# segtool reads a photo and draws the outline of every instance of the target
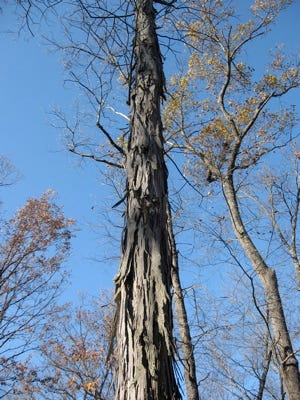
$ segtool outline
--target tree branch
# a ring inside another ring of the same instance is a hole
[[[85,158],[90,158],[98,162],[107,164],[107,165],[121,169],[125,168],[120,164],[115,163],[104,159],[99,158],[93,154],[80,152],[78,151],[74,148],[69,148],[69,151],[75,154]]]
[[[165,0],[154,0],[154,2],[162,5],[168,6],[172,6],[176,1],[176,0],[167,1]]]
[[[98,114],[98,118],[96,123],[97,127],[101,130],[108,140],[110,144],[114,147],[115,147],[116,150],[123,155],[125,154],[124,151],[124,150],[121,146],[116,143],[112,137],[108,132],[103,126],[100,122],[100,111]]]

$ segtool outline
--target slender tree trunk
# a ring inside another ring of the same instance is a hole
[[[176,382],[173,365],[172,322],[172,309],[170,292],[171,280],[172,256],[168,240],[167,213],[168,192],[167,187],[167,172],[164,160],[162,126],[160,112],[160,103],[164,89],[164,77],[160,52],[155,27],[155,12],[152,0],[136,0],[135,5],[136,34],[134,44],[134,55],[135,65],[134,86],[130,94],[131,108],[131,131],[126,155],[127,195],[126,225],[124,230],[122,259],[119,272],[116,278],[116,299],[119,311],[117,338],[118,381],[116,395],[116,400],[168,400],[181,398]]]
[[[258,393],[256,399],[257,400],[263,400],[263,398],[265,390],[266,385],[267,377],[269,370],[272,358],[272,350],[269,350],[267,354],[265,356],[263,370],[263,372],[260,378]]]
[[[300,384],[298,362],[293,350],[291,341],[285,318],[278,286],[276,273],[274,269],[268,267],[251,239],[243,223],[240,213],[238,202],[236,196],[232,174],[228,174],[222,181],[224,195],[228,206],[234,231],[236,236],[253,266],[263,286],[267,302],[274,338],[274,343],[281,361],[281,374],[284,386],[289,400],[300,400]]]
[[[267,330],[266,331],[265,340],[265,344],[264,342],[265,347],[263,363],[263,368],[261,376],[259,376],[259,387],[258,392],[256,398],[256,400],[263,400],[266,386],[267,379],[269,372],[274,350],[271,340],[269,332],[269,326],[266,326]],[[267,315],[266,322],[268,321],[268,317]]]
[[[181,347],[183,358],[184,375],[186,387],[186,395],[188,400],[200,400],[198,389],[196,370],[196,366],[194,354],[194,350],[185,306],[183,293],[180,280],[178,264],[178,257],[175,240],[173,232],[173,228],[170,205],[168,203],[168,225],[170,245],[172,252],[172,285],[174,293],[174,302],[181,341]]]

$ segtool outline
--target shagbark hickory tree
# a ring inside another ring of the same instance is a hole
[[[131,121],[128,145],[126,152],[125,167],[127,178],[127,194],[126,223],[123,242],[123,252],[120,269],[116,279],[116,297],[119,315],[117,333],[118,383],[116,399],[177,399],[181,398],[176,382],[173,365],[174,353],[172,338],[172,309],[170,293],[171,283],[172,256],[168,238],[167,215],[168,200],[167,177],[167,170],[164,159],[163,141],[160,103],[164,95],[164,76],[162,62],[155,24],[155,12],[152,1],[142,0],[135,3],[135,33],[133,53],[134,61],[134,84],[131,89],[130,96]]]
[[[178,268],[173,268],[176,258],[168,200],[167,173],[164,157],[162,126],[160,109],[165,90],[165,80],[156,26],[157,16],[166,14],[172,9],[174,1],[154,0],[118,1],[93,1],[73,0],[65,6],[60,2],[38,0],[31,2],[24,0],[22,4],[25,10],[28,24],[31,11],[37,12],[43,3],[49,9],[58,10],[56,15],[60,15],[65,35],[62,44],[55,37],[51,42],[57,48],[63,51],[67,59],[66,66],[70,73],[70,77],[85,90],[98,116],[97,126],[107,142],[100,146],[98,141],[93,148],[77,136],[77,124],[71,126],[61,114],[57,114],[64,122],[69,135],[69,149],[74,153],[125,171],[126,185],[126,196],[125,226],[122,243],[122,257],[120,269],[116,279],[118,383],[116,399],[161,399],[180,398],[174,371],[174,347],[172,337],[173,322],[171,292],[172,280],[178,273]],[[130,90],[127,99],[130,110],[129,128],[123,129],[121,134],[106,128],[103,123],[108,114],[123,115],[124,106],[117,105],[112,93],[120,97],[119,92],[124,92],[124,85]],[[189,334],[182,351],[188,348],[188,356],[184,356],[184,366],[194,394],[187,397],[194,400],[198,398],[192,350]],[[177,291],[177,302],[185,319],[181,325],[188,331],[182,296]],[[180,281],[176,279],[176,288],[180,291]],[[81,113],[78,120],[85,116]]]

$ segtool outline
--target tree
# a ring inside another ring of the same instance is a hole
[[[131,338],[119,335],[120,358],[119,378],[120,398],[127,398],[126,382],[134,382],[131,391],[139,391],[128,395],[141,398],[145,396],[180,397],[173,370],[174,354],[172,334],[171,278],[176,276],[178,268],[174,268],[171,275],[173,256],[176,252],[172,243],[174,238],[167,233],[172,227],[168,209],[167,174],[164,158],[162,127],[160,116],[160,102],[164,97],[164,74],[155,23],[157,16],[154,3],[163,15],[169,11],[175,1],[117,1],[108,6],[104,0],[99,2],[75,0],[69,4],[69,10],[62,6],[62,22],[68,44],[59,44],[55,39],[50,42],[68,55],[67,68],[71,71],[70,78],[85,89],[98,116],[97,127],[107,140],[110,147],[96,145],[90,152],[81,152],[81,144],[75,138],[73,129],[67,122],[66,127],[71,135],[69,148],[72,152],[121,169],[125,166],[127,182],[125,195],[127,207],[121,267],[116,282],[116,298],[119,304],[121,333],[130,335],[139,339],[133,341],[133,349],[129,348]],[[130,133],[126,128],[118,138],[102,125],[107,109],[114,109],[110,103],[112,90],[117,88],[116,77],[129,88],[128,100],[131,112]],[[61,2],[24,0],[20,2],[25,12],[26,23],[30,24],[30,13],[33,8],[38,11],[59,6]],[[188,366],[192,353],[190,343],[189,352],[184,358],[189,379],[193,379],[194,394],[188,397],[196,400],[199,394],[195,392],[196,380]],[[135,289],[141,290],[145,301],[137,304]],[[132,356],[130,368],[125,367],[124,353]],[[177,294],[177,302],[184,310],[183,297]],[[124,307],[129,301],[133,306],[132,310]],[[165,393],[158,392],[161,385],[166,389]],[[131,328],[130,320],[137,324]],[[185,333],[189,329],[185,320]],[[136,385],[137,372],[140,383]],[[140,368],[144,375],[135,371]],[[140,321],[145,321],[143,330]],[[144,34],[144,28],[151,36]],[[128,370],[133,376],[126,376]],[[179,280],[177,275],[177,293]]]
[[[5,156],[1,155],[0,156],[0,186],[5,186],[10,185],[14,183],[18,180],[19,176],[19,174],[17,170],[9,160]]]
[[[268,226],[274,230],[276,239],[282,244],[284,254],[288,256],[294,267],[294,279],[296,283],[295,285],[299,291],[300,283],[300,266],[298,250],[297,237],[300,195],[299,180],[299,156],[295,142],[284,154],[280,169],[274,167],[272,170],[266,169],[263,174],[262,179],[266,194],[265,198],[258,197],[255,193],[259,193],[260,188],[254,186],[254,189],[248,193],[250,199],[256,202],[262,213],[268,219]]]
[[[31,199],[9,220],[3,223],[1,233],[0,258],[0,298],[1,302],[0,325],[0,355],[1,359],[0,376],[1,389],[0,397],[3,398],[13,391],[26,372],[26,354],[35,347],[35,343],[38,334],[49,315],[55,314],[54,300],[59,293],[67,275],[61,266],[69,251],[71,234],[70,227],[73,221],[65,218],[60,208],[53,203],[51,192],[47,192],[39,199]]]
[[[155,24],[155,12],[152,1],[142,0],[135,3],[135,34],[133,51],[134,67],[134,83],[130,93],[131,123],[125,162],[125,169],[127,177],[127,193],[126,222],[123,243],[123,251],[120,269],[116,279],[116,296],[118,311],[118,376],[117,399],[181,399],[176,383],[173,366],[174,352],[172,338],[172,312],[170,291],[171,283],[172,255],[168,240],[167,213],[168,202],[167,173],[164,157],[162,127],[160,112],[160,102],[164,97],[164,75]]]
[[[179,333],[179,340],[180,344],[179,349],[183,353],[179,357],[183,366],[187,396],[189,400],[195,400],[199,399],[199,392],[197,379],[196,366],[193,341],[191,335],[190,324],[185,303],[184,294],[180,278],[179,269],[178,253],[175,240],[175,236],[173,230],[173,222],[171,214],[171,207],[169,203],[167,216],[168,220],[168,227],[169,241],[172,254],[172,271],[171,276],[172,286],[174,293],[174,305]]]
[[[257,280],[250,267],[239,255],[231,245],[229,250],[234,252],[227,261],[230,265],[227,270],[222,295],[218,296],[209,292],[209,289],[194,289],[195,302],[195,312],[191,328],[197,339],[196,354],[198,359],[204,360],[198,366],[198,374],[203,377],[200,384],[201,394],[205,397],[214,392],[214,399],[224,399],[241,398],[251,400],[271,399],[282,400],[285,396],[282,390],[282,380],[279,372],[281,367],[280,362],[277,357],[272,338],[270,319],[262,289],[257,284]],[[297,322],[295,320],[296,329],[290,325],[290,331],[293,335],[293,339],[299,341]],[[237,257],[236,264],[229,259]],[[295,307],[295,303],[291,302],[290,307]],[[240,266],[238,259],[243,260]],[[288,306],[284,309],[288,312]]]
[[[154,87],[158,85],[156,96],[163,98],[163,78],[160,55],[160,50],[152,53],[152,50],[157,48],[156,34],[153,14],[151,21],[155,40],[142,42],[138,40],[141,35],[138,17],[142,15],[141,22],[145,19],[140,7],[148,5],[153,13],[152,3],[138,2],[136,8],[132,8],[132,2],[117,2],[110,11],[104,2],[86,2],[80,1],[71,3],[78,6],[72,14],[73,27],[77,29],[75,37],[79,40],[66,46],[59,46],[71,56],[68,66],[71,68],[80,65],[82,55],[88,55],[93,62],[82,64],[84,68],[84,74],[76,74],[72,69],[71,78],[81,85],[89,94],[96,104],[98,111],[97,127],[108,140],[110,147],[108,152],[106,146],[98,146],[100,156],[94,152],[79,152],[79,144],[74,139],[73,132],[70,128],[72,139],[69,149],[73,152],[122,169],[124,163],[127,177],[127,190],[125,196],[127,200],[127,224],[124,236],[124,257],[119,277],[121,281],[117,280],[117,296],[124,287],[120,283],[130,283],[128,292],[124,291],[124,297],[116,297],[124,300],[134,286],[136,275],[127,273],[137,270],[134,267],[138,254],[131,265],[130,261],[137,248],[135,244],[140,237],[147,242],[150,234],[144,227],[139,226],[140,220],[150,223],[149,210],[161,212],[155,221],[163,224],[170,219],[168,212],[155,205],[156,199],[152,192],[144,194],[137,190],[136,196],[130,197],[134,192],[136,185],[142,180],[141,190],[156,189],[166,185],[165,167],[161,157],[162,146],[160,121],[157,122],[160,143],[154,143],[158,148],[157,154],[152,147],[152,136],[143,135],[135,135],[136,125],[140,125],[144,129],[145,114],[137,121],[136,117],[140,109],[139,86],[141,78],[148,82],[151,88],[152,74],[154,70]],[[186,101],[192,100],[183,92],[189,86],[189,78],[195,82],[198,77],[202,79],[204,72],[201,63],[209,65],[205,72],[210,71],[210,76],[207,89],[211,91],[214,100],[218,97],[219,101],[197,102],[190,101],[190,105],[196,110],[201,108],[203,112],[212,121],[199,129],[194,123],[195,118],[188,120],[183,106],[180,112],[179,131],[174,131],[170,128],[171,137],[167,137],[172,143],[171,148],[182,148],[194,155],[193,166],[200,167],[200,172],[207,176],[207,183],[213,184],[218,181],[225,182],[226,170],[232,178],[255,165],[257,161],[275,148],[281,146],[284,142],[274,144],[277,137],[265,134],[268,130],[272,131],[277,122],[277,128],[281,131],[281,121],[278,115],[264,113],[266,124],[261,130],[261,139],[264,135],[264,140],[257,139],[244,150],[242,144],[246,136],[257,122],[271,99],[278,98],[297,85],[297,71],[293,67],[287,68],[288,74],[279,77],[273,74],[267,74],[255,87],[255,95],[248,103],[245,96],[251,89],[250,79],[251,71],[243,64],[235,64],[236,59],[244,45],[268,28],[278,10],[279,3],[275,1],[270,4],[258,1],[253,12],[257,13],[255,23],[241,24],[235,32],[225,23],[232,15],[232,9],[219,12],[223,2],[217,1],[204,1],[202,10],[204,17],[199,19],[198,2],[190,2],[187,6],[185,1],[183,5],[186,13],[181,15],[182,22],[177,25],[178,30],[186,33],[187,44],[202,53],[203,59],[196,50],[190,60],[190,76],[183,76],[179,78],[180,94],[179,98],[174,95],[170,104],[165,127],[170,127],[170,122],[175,106],[187,105]],[[108,107],[112,108],[107,100],[110,96],[110,92],[115,86],[115,80],[116,76],[129,87],[129,100],[132,112],[130,126],[129,141],[127,129],[113,134],[102,125],[103,118],[107,112]],[[170,12],[172,2],[156,1],[156,5],[164,18],[174,14]],[[235,90],[241,102],[246,102],[241,109],[231,98],[228,104],[224,100],[227,94]],[[169,244],[164,248],[160,248],[160,257],[166,253],[166,249],[173,254],[173,266],[177,250]],[[82,39],[77,32],[81,30],[96,43],[96,47],[89,46],[91,42]],[[147,250],[140,266],[152,259],[153,254]],[[235,170],[227,169],[230,165],[230,152],[234,148],[236,159],[231,165]],[[153,173],[152,168],[156,164],[161,167],[160,173]],[[272,67],[280,69],[281,62],[279,57]],[[67,36],[71,37],[70,28],[64,19]],[[151,41],[151,52],[141,53],[147,47]],[[147,96],[142,92],[141,97],[147,97],[148,86],[144,85],[141,89],[146,90]],[[190,123],[190,133],[183,135],[187,131],[185,122]],[[126,50],[131,49],[131,40],[135,36],[133,47],[134,52]],[[296,359],[291,352],[286,361]],[[238,139],[237,127],[244,133]],[[142,111],[145,112],[153,99],[149,93],[151,100]],[[156,104],[149,114],[160,109]],[[170,283],[163,281],[163,285],[169,290]],[[135,237],[133,232],[144,233],[139,237]],[[101,68],[96,68],[95,60],[100,62]],[[225,81],[217,80],[219,76],[226,77]],[[272,92],[268,91],[273,85],[277,89]],[[218,117],[219,107],[224,116]],[[162,339],[169,338],[163,331]],[[89,80],[91,71],[95,80]],[[287,113],[285,118],[289,119],[293,115]],[[199,136],[194,140],[198,132],[202,132],[199,140]],[[168,234],[168,239],[171,243],[172,235]],[[145,72],[142,68],[149,72],[145,79]],[[228,33],[219,36],[220,31]],[[249,113],[252,119],[253,123],[249,122]],[[265,269],[266,275],[272,269]],[[220,47],[224,54],[220,55],[219,43]],[[165,238],[165,230],[160,233]],[[177,135],[180,130],[183,138]],[[149,60],[151,68],[147,70]],[[145,56],[141,63],[140,56]],[[274,342],[278,345],[276,336]],[[159,157],[153,162],[158,153]],[[122,204],[122,200],[115,204]],[[246,181],[241,179],[238,183]],[[280,2],[281,7],[285,2]],[[264,145],[270,143],[270,147]],[[134,206],[130,207],[130,201]],[[165,278],[169,276],[167,271]],[[197,132],[193,132],[194,127]],[[166,190],[162,193],[167,194]],[[128,268],[123,267],[127,264]]]
[[[113,355],[107,363],[107,356],[111,345],[114,316],[114,306],[110,297],[102,293],[99,299],[95,299],[84,297],[80,305],[76,307],[70,304],[61,306],[57,314],[50,317],[47,324],[42,331],[39,339],[40,345],[37,351],[40,357],[31,360],[27,373],[23,380],[19,382],[17,395],[9,398],[24,398],[33,400],[42,398],[46,400],[65,399],[65,400],[86,399],[92,400],[113,399],[115,390],[114,383],[114,365],[115,359]]]
[[[293,109],[274,111],[268,107],[272,100],[279,99],[293,89],[299,87],[299,66],[279,51],[274,54],[265,74],[259,79],[254,78],[253,69],[247,65],[243,58],[245,47],[256,38],[267,33],[278,14],[291,1],[255,1],[251,9],[253,18],[246,23],[234,24],[234,10],[220,1],[203,1],[199,9],[197,2],[190,1],[190,12],[180,25],[185,30],[187,41],[193,50],[189,62],[189,69],[187,73],[174,79],[175,90],[166,110],[166,124],[169,134],[168,140],[173,148],[184,150],[190,156],[188,170],[198,184],[203,184],[203,176],[206,176],[206,184],[220,184],[229,214],[235,236],[250,261],[263,287],[273,332],[273,342],[280,361],[280,370],[288,399],[300,399],[300,388],[298,362],[291,340],[285,316],[283,303],[280,295],[276,270],[268,265],[267,261],[248,227],[244,204],[240,195],[248,181],[250,174],[262,159],[267,160],[269,155],[293,141],[292,129],[295,123]],[[205,90],[208,95],[202,99],[198,95]],[[200,116],[199,121],[195,120],[195,113]],[[202,84],[206,85],[204,90]]]

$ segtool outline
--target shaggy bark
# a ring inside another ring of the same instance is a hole
[[[222,181],[224,195],[229,209],[233,227],[236,236],[253,266],[263,286],[267,302],[274,338],[274,344],[280,359],[281,365],[281,374],[284,386],[289,400],[300,400],[300,382],[298,364],[297,358],[295,356],[285,318],[278,286],[276,273],[274,269],[268,267],[250,237],[244,225],[241,217],[232,175],[228,174]]]
[[[155,12],[152,0],[138,0],[136,4],[135,12],[136,32],[133,51],[135,64],[134,85],[130,94],[131,118],[130,136],[126,153],[125,167],[127,175],[127,198],[126,225],[124,230],[122,259],[119,272],[116,278],[116,299],[119,311],[117,339],[118,381],[115,399],[120,400],[168,400],[181,398],[177,385],[173,367],[172,314],[170,290],[171,280],[172,256],[168,241],[167,214],[168,193],[167,188],[167,169],[164,161],[162,127],[160,112],[160,103],[164,90],[164,77],[161,56],[155,28]]]

